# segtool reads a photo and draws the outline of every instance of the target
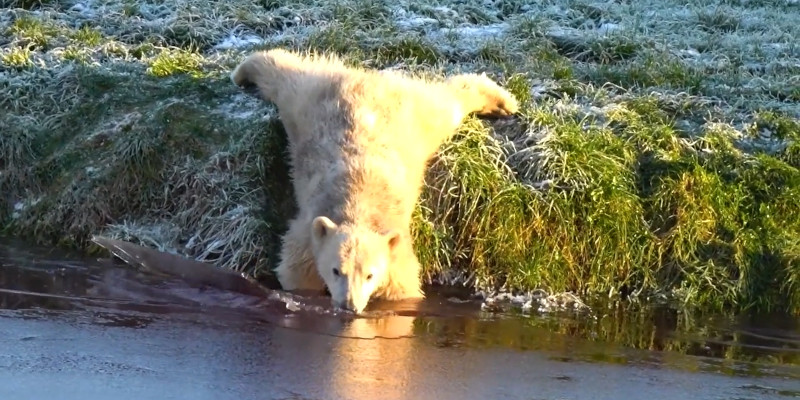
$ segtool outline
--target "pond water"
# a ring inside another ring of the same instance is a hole
[[[0,398],[7,399],[337,399],[779,399],[800,398],[800,318],[788,316],[688,316],[666,308],[595,307],[593,314],[525,314],[481,311],[481,302],[431,287],[428,298],[420,302],[375,304],[364,319],[331,312],[326,298],[294,297],[288,306],[279,291],[266,295],[207,287],[185,279],[145,272],[111,258],[96,259],[40,248],[13,241],[0,242]]]

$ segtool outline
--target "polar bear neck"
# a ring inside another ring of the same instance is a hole
[[[377,232],[381,232],[406,226],[410,223],[412,207],[407,207],[407,197],[394,195],[389,182],[371,178],[367,186],[351,175],[349,176],[339,176],[327,185],[323,185],[328,189],[320,191],[311,204],[315,205],[308,216],[312,219],[321,215],[326,216],[337,224],[344,224],[366,228]]]

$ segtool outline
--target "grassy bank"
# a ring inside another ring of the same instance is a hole
[[[401,68],[427,74],[483,70],[511,89],[526,104],[519,119],[492,123],[471,118],[431,165],[427,188],[418,207],[414,227],[428,281],[471,285],[480,290],[575,292],[584,297],[609,296],[648,301],[666,299],[698,307],[800,311],[800,49],[793,41],[800,33],[795,21],[800,5],[791,1],[703,1],[692,7],[668,0],[604,4],[582,1],[511,2],[441,1],[426,3],[341,0],[313,6],[304,1],[82,1],[17,1],[0,11],[0,172],[0,220],[7,234],[89,250],[88,235],[104,234],[267,277],[277,260],[278,239],[293,208],[284,154],[285,138],[273,107],[238,91],[226,76],[247,51],[278,46],[339,52],[355,65]]]

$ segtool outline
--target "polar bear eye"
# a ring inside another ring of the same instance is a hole
[[[369,282],[370,279],[371,281],[373,277],[373,274],[369,274],[366,278]]]
[[[338,268],[333,268],[333,274],[336,276],[340,276],[340,272]]]

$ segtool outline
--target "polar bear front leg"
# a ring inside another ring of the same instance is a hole
[[[519,109],[518,102],[514,96],[484,74],[460,74],[451,77],[445,81],[448,87],[459,101],[460,113],[458,120],[473,112],[482,117],[505,117],[517,113]]]
[[[420,299],[425,297],[421,286],[420,276],[421,266],[414,252],[412,242],[407,238],[397,250],[398,252],[395,258],[392,262],[390,271],[385,285],[376,297],[392,301],[417,298]]]
[[[298,82],[303,82],[306,75],[311,66],[301,57],[291,52],[281,49],[275,49],[267,51],[260,51],[252,53],[236,66],[229,76],[235,85],[244,88],[250,88],[255,87],[263,100],[275,103],[279,109],[290,109],[299,96],[298,89],[304,86]]]
[[[301,290],[306,291],[324,291],[326,287],[324,282],[317,271],[310,245],[309,228],[296,219],[290,222],[288,231],[283,237],[279,264],[275,271],[278,279],[283,289],[289,291]]]
[[[408,299],[421,299],[425,298],[424,292],[422,291],[421,284],[418,273],[411,273],[404,276],[398,276],[397,279],[390,281],[377,297],[390,301],[394,301]]]

